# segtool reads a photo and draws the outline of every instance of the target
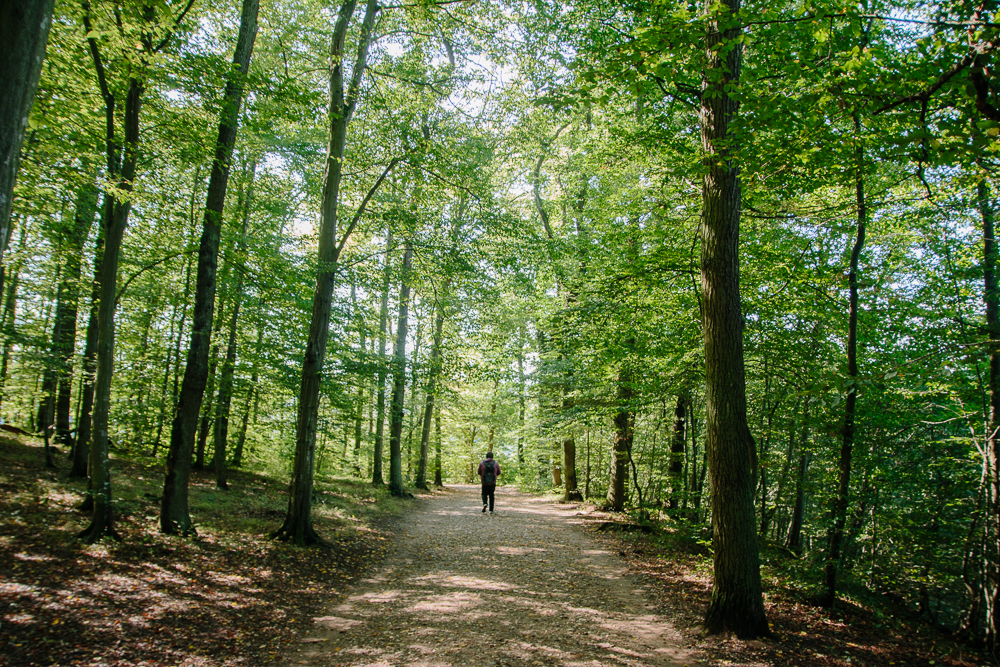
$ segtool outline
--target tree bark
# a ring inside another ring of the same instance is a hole
[[[19,165],[21,149],[40,75],[53,13],[54,0],[3,0],[0,4],[0,44],[4,45],[3,55],[0,59],[0,118],[0,262],[2,262],[9,234],[15,181]],[[0,282],[0,294],[3,287]]]
[[[408,241],[405,246],[402,270],[402,276],[399,297],[399,307],[393,365],[393,391],[390,412],[390,474],[389,491],[394,496],[404,496],[401,453],[401,438],[402,434],[406,371],[405,346],[408,329],[408,304],[410,292],[409,282],[412,263],[412,248]]]
[[[130,73],[123,120],[124,140],[122,145],[120,170],[113,164],[117,150],[113,137],[113,99],[108,105],[108,133],[109,175],[115,176],[116,184],[105,195],[109,203],[106,209],[112,214],[105,219],[104,247],[100,264],[99,297],[97,320],[96,376],[94,384],[94,401],[89,459],[90,490],[93,505],[91,523],[78,536],[86,542],[93,543],[105,536],[118,537],[113,525],[108,425],[110,413],[111,382],[113,373],[118,263],[123,239],[131,208],[129,197],[133,189],[138,161],[140,105],[145,83],[145,64],[140,64]],[[96,50],[96,40],[90,39],[95,61],[99,69],[104,69]],[[150,32],[144,32],[143,42],[150,47]],[[112,97],[107,93],[105,99]]]
[[[620,513],[624,508],[628,477],[627,462],[632,443],[633,433],[631,428],[632,420],[632,410],[631,403],[634,394],[631,371],[626,359],[622,364],[617,381],[617,409],[614,420],[615,430],[615,436],[610,481],[605,505],[607,509]]]
[[[723,0],[720,8],[711,4],[706,39],[706,60],[699,117],[704,158],[701,272],[701,285],[706,366],[706,450],[711,479],[711,498],[714,558],[714,587],[703,625],[709,634],[731,631],[743,639],[771,635],[763,605],[754,503],[754,478],[757,464],[755,446],[747,421],[743,345],[743,324],[739,288],[739,231],[741,200],[739,169],[733,157],[736,148],[728,131],[739,105],[725,88],[738,86],[742,59],[741,29],[739,23],[740,0]]]
[[[684,483],[684,477],[683,473],[686,444],[687,409],[690,401],[683,391],[677,395],[675,407],[668,472],[671,490],[668,502],[668,510],[675,511],[679,509]]]
[[[256,36],[259,0],[243,0],[239,33],[231,68],[226,81],[215,154],[210,177],[199,249],[192,331],[184,376],[172,426],[160,512],[160,528],[163,533],[187,535],[194,532],[188,508],[188,487],[195,434],[207,379],[208,355],[215,307],[217,262],[223,213],[233,149],[235,144],[244,83],[247,74]]]
[[[838,488],[834,503],[833,522],[829,535],[829,548],[825,569],[826,589],[821,601],[823,606],[830,607],[836,602],[837,581],[845,535],[846,516],[850,497],[850,482],[854,441],[858,367],[857,360],[858,284],[858,266],[860,254],[864,246],[867,214],[865,200],[863,161],[864,157],[860,134],[860,119],[855,111],[854,124],[857,144],[855,149],[856,165],[856,177],[855,181],[857,213],[856,239],[851,253],[848,279],[849,283],[849,319],[847,348],[848,374],[851,383],[848,389],[845,404],[841,446],[838,468]]]
[[[6,386],[9,364],[16,328],[15,324],[16,316],[17,291],[19,286],[19,278],[20,272],[19,267],[12,270],[10,278],[7,282],[7,290],[4,304],[3,345],[2,360],[0,360],[0,405],[7,395]]]
[[[230,318],[226,352],[220,376],[219,388],[214,427],[214,453],[213,462],[216,475],[216,484],[218,489],[227,489],[225,455],[237,352],[237,329],[243,294],[243,282],[244,270],[242,266],[236,266],[237,277],[233,297],[233,311]],[[240,235],[237,242],[237,258],[243,258],[246,253],[246,242],[253,185],[256,169],[256,162],[250,168],[249,179],[241,204],[243,214]]]
[[[987,511],[986,538],[984,542],[984,611],[985,645],[994,651],[1000,644],[1000,542],[1000,436],[997,431],[1000,427],[1000,345],[995,344],[1000,340],[1000,293],[996,273],[998,249],[995,233],[995,220],[988,187],[985,179],[978,183],[977,194],[982,223],[984,242],[984,298],[989,339],[995,343],[990,352],[989,381],[989,437],[987,443],[985,461],[987,484]]]
[[[344,83],[346,37],[357,0],[345,0],[340,8],[331,41],[330,105],[329,110],[330,136],[325,169],[320,221],[317,276],[308,338],[303,360],[296,426],[296,443],[288,510],[283,524],[270,536],[275,539],[287,540],[302,546],[321,542],[311,523],[311,511],[317,425],[321,376],[328,338],[334,284],[339,256],[352,229],[345,230],[341,244],[337,243],[337,233],[339,198],[348,126],[357,104],[362,76],[365,69],[374,20],[380,7],[375,0],[368,0],[358,40],[351,82],[345,96]]]
[[[387,228],[385,257],[383,271],[383,285],[380,303],[380,329],[379,338],[377,416],[373,456],[373,465],[372,484],[379,486],[384,485],[383,472],[385,410],[386,376],[387,376],[386,345],[388,310],[388,297],[391,274],[390,265],[390,255],[392,243],[392,227]]]
[[[435,479],[434,484],[439,487],[443,487],[442,464],[442,438],[440,412],[440,405],[435,406],[435,429],[436,433],[435,442]]]
[[[427,489],[427,468],[431,423],[431,419],[435,406],[435,401],[438,381],[441,369],[441,364],[445,302],[447,290],[445,285],[438,301],[429,371],[426,392],[420,449],[420,455],[415,486],[422,489]],[[440,479],[439,470],[435,478]]]

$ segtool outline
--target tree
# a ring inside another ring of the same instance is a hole
[[[171,436],[160,513],[160,528],[163,533],[187,535],[194,531],[188,509],[188,482],[196,428],[207,378],[208,353],[214,314],[217,260],[221,235],[222,217],[245,82],[256,37],[259,0],[243,0],[240,29],[233,59],[233,67],[226,78],[225,91],[207,197],[199,251],[191,342],[179,398],[171,429]]]
[[[755,484],[756,448],[747,423],[742,333],[743,317],[740,304],[739,239],[741,188],[732,137],[728,130],[738,111],[738,102],[730,92],[739,81],[743,50],[739,22],[740,0],[725,0],[718,9],[710,10],[706,40],[706,62],[703,77],[699,119],[704,156],[701,271],[701,286],[706,367],[706,449],[712,484],[712,507],[714,579],[712,597],[705,616],[705,628],[710,634],[730,630],[743,639],[771,635],[763,605],[753,497]]]
[[[338,243],[338,209],[348,126],[359,102],[362,78],[365,70],[375,17],[380,8],[374,0],[368,0],[361,24],[351,78],[345,92],[344,84],[347,60],[345,54],[346,38],[355,10],[356,0],[347,0],[341,5],[331,39],[330,58],[329,141],[323,183],[323,196],[321,206],[317,273],[309,331],[302,368],[296,425],[296,443],[288,510],[283,524],[272,534],[272,538],[291,541],[302,546],[320,542],[311,522],[311,511],[317,422],[321,377],[327,344],[333,291],[339,257],[363,210],[363,204]],[[384,172],[375,187],[386,177]],[[366,202],[374,192],[370,191]]]
[[[49,31],[51,27],[54,0],[4,0],[0,5],[0,39],[6,46],[0,65],[0,87],[4,92],[0,106],[0,262],[2,262],[10,227],[15,181],[19,165],[21,148],[28,125],[30,112],[41,72]],[[4,290],[0,279],[0,294]]]
[[[390,471],[389,489],[393,496],[404,496],[401,445],[406,373],[406,341],[408,330],[408,307],[413,253],[410,243],[405,243],[399,298],[399,306],[395,347],[393,359],[393,389],[390,410]]]

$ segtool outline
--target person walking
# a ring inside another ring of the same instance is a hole
[[[494,460],[492,452],[487,452],[485,460],[480,462],[478,469],[478,474],[481,478],[482,488],[483,514],[488,508],[490,513],[494,513],[494,497],[497,479],[501,473],[500,465]]]

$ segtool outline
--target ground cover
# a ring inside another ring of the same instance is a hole
[[[56,470],[46,470],[38,441],[21,437],[0,437],[0,662],[1,666],[42,665],[89,665],[147,667],[182,665],[264,665],[279,659],[283,650],[329,601],[342,594],[353,579],[380,562],[390,544],[390,526],[403,504],[364,482],[320,477],[317,487],[316,527],[331,544],[331,549],[300,549],[267,540],[266,534],[280,525],[287,501],[285,481],[238,470],[230,471],[230,491],[216,491],[212,472],[194,472],[191,485],[191,512],[199,534],[194,540],[162,536],[157,529],[158,498],[162,487],[162,465],[152,459],[117,456],[113,461],[117,529],[124,540],[88,546],[73,538],[89,519],[75,509],[82,497],[86,482],[66,480],[68,465],[59,456]]]
[[[767,614],[776,637],[770,641],[745,641],[723,636],[704,637],[700,633],[700,624],[711,594],[711,558],[707,548],[688,536],[658,526],[650,532],[631,529],[615,529],[613,525],[635,526],[627,518],[596,510],[592,505],[579,505],[579,511],[593,533],[599,536],[627,561],[632,571],[650,580],[662,614],[671,618],[686,639],[688,646],[701,652],[713,665],[765,667],[899,667],[996,665],[1000,663],[921,620],[912,610],[891,599],[842,599],[832,611],[818,607],[810,597],[809,587],[791,579],[788,569],[766,562],[762,568]]]

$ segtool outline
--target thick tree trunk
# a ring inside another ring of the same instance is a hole
[[[563,439],[563,450],[564,482],[565,486],[564,493],[564,500],[569,501],[583,501],[583,496],[579,489],[578,483],[576,457],[576,444],[574,436],[571,434]]]
[[[390,255],[392,243],[392,228],[387,228],[386,248],[383,272],[383,285],[380,303],[380,322],[378,364],[378,386],[376,428],[374,444],[372,481],[373,485],[381,486],[384,482],[383,473],[384,443],[385,408],[387,366],[386,355],[386,347],[388,312],[388,297],[391,274],[390,265]]]
[[[393,389],[390,412],[390,476],[389,489],[393,496],[404,496],[401,453],[401,438],[402,434],[406,371],[405,349],[408,326],[407,322],[410,287],[409,283],[412,261],[412,249],[408,241],[405,246],[399,300],[399,308],[393,364]]]
[[[15,181],[19,165],[21,149],[40,75],[53,13],[54,0],[3,0],[0,4],[0,42],[5,50],[0,62],[0,162],[0,262],[2,262],[9,234]],[[0,293],[4,286],[0,282]]]
[[[617,382],[618,387],[617,396],[617,409],[614,420],[615,434],[611,472],[605,506],[612,511],[621,512],[624,508],[628,476],[627,463],[633,435],[631,427],[632,421],[632,410],[631,403],[634,393],[631,372],[626,361],[622,365]]]
[[[435,408],[435,400],[441,367],[444,315],[446,292],[445,286],[438,301],[429,372],[426,390],[425,406],[422,424],[419,464],[415,484],[418,488],[427,489],[427,469],[431,422],[431,418]],[[441,479],[439,469],[436,475],[436,482]],[[440,449],[438,447],[438,462]]]
[[[160,528],[163,533],[187,535],[194,531],[188,509],[188,485],[195,434],[207,379],[208,356],[215,306],[217,260],[221,234],[222,216],[228,183],[230,164],[235,143],[244,82],[247,74],[256,36],[259,0],[243,0],[240,27],[231,70],[226,81],[215,154],[210,177],[199,249],[192,331],[184,376],[172,426],[160,512]]]
[[[860,254],[864,246],[867,214],[865,200],[863,161],[863,149],[860,142],[860,120],[855,112],[854,123],[857,145],[855,151],[856,167],[857,233],[850,260],[849,275],[849,322],[847,346],[848,375],[852,382],[848,389],[845,403],[841,447],[838,469],[838,488],[834,503],[833,522],[829,535],[829,548],[825,569],[826,589],[821,601],[824,606],[830,607],[836,602],[837,581],[845,535],[846,516],[850,497],[850,482],[854,440],[857,391],[856,379],[858,375],[857,352],[858,291],[858,266]]]
[[[991,349],[989,375],[989,437],[986,450],[987,514],[984,547],[984,603],[981,607],[984,611],[985,645],[993,651],[1000,645],[1000,568],[1000,434],[1000,346],[995,346]],[[998,254],[994,214],[986,181],[982,180],[978,185],[978,203],[982,220],[984,243],[984,298],[989,339],[994,342],[1000,341],[1000,293],[996,273]]]
[[[755,445],[747,423],[743,344],[743,321],[739,290],[739,233],[741,194],[738,166],[733,162],[736,149],[728,130],[739,106],[725,89],[738,86],[742,57],[739,0],[723,0],[721,8],[710,8],[700,114],[701,134],[704,154],[701,285],[706,366],[706,452],[710,473],[714,560],[714,587],[703,625],[709,634],[730,631],[744,639],[771,635],[763,605],[754,503],[754,480],[757,463]]]
[[[329,110],[330,136],[325,168],[320,220],[317,275],[307,344],[304,353],[296,425],[296,442],[288,509],[284,523],[272,535],[273,539],[286,540],[302,546],[321,542],[311,523],[311,511],[320,384],[328,337],[334,284],[339,256],[351,230],[349,226],[338,246],[338,210],[347,132],[360,92],[361,78],[365,69],[374,20],[379,8],[375,0],[368,0],[358,42],[351,81],[345,97],[344,82],[346,36],[356,5],[356,0],[346,0],[340,8],[331,41],[330,105]]]

